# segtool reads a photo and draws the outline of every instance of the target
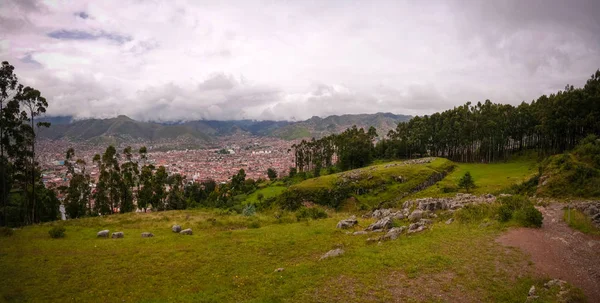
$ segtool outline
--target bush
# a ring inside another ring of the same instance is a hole
[[[65,233],[66,229],[64,227],[60,226],[56,226],[52,228],[48,232],[51,238],[61,238],[65,237]]]
[[[507,222],[511,220],[513,215],[513,211],[515,211],[511,209],[506,205],[501,205],[499,209],[498,208],[499,220],[501,222]]]
[[[8,237],[13,235],[14,233],[14,232],[11,228],[7,227],[0,227],[0,236],[3,237]]]
[[[317,219],[328,218],[328,217],[327,213],[323,210],[317,207],[309,208],[304,207],[299,209],[297,214],[296,215],[297,220],[299,221],[303,219]]]
[[[543,219],[542,213],[536,209],[528,198],[516,195],[514,196],[502,197],[498,199],[500,201],[501,205],[498,210],[498,214],[500,222],[506,222],[513,219],[520,225],[526,227],[541,227]]]
[[[514,216],[515,220],[521,225],[525,227],[534,227],[538,228],[542,226],[543,219],[543,215],[533,205],[529,205],[524,208],[515,211]]]

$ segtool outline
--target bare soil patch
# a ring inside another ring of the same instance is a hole
[[[521,228],[513,229],[499,237],[497,241],[504,245],[519,248],[531,256],[537,273],[543,275],[564,280],[582,289],[590,302],[600,302],[600,237],[583,234],[570,228],[563,220],[563,204],[553,203],[546,207],[539,208],[544,217],[543,226],[539,229]]]

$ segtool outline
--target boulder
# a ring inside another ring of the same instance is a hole
[[[180,225],[173,225],[172,227],[172,231],[176,233],[182,232],[181,231],[182,229]]]
[[[188,228],[189,229],[181,230],[179,233],[183,235],[192,235],[192,229]]]
[[[339,248],[331,250],[330,251],[326,253],[322,256],[321,256],[320,260],[323,260],[328,258],[335,257],[339,256],[345,253],[345,252],[343,249]]]
[[[396,240],[406,228],[407,227],[404,226],[400,227],[396,227],[389,230],[383,237],[384,240]]]
[[[358,222],[355,217],[356,216],[353,216],[350,218],[339,221],[336,227],[336,228],[343,229],[349,228],[354,226],[354,225],[358,224]]]
[[[434,222],[432,220],[428,219],[422,219],[420,220],[419,221],[420,225],[430,225]]]
[[[455,218],[452,218],[448,219],[445,223],[445,224],[449,224],[453,223],[454,219]]]
[[[410,225],[408,229],[407,233],[415,233],[423,231],[425,228],[425,226],[419,222],[420,223],[414,223],[410,224]]]
[[[124,238],[124,233],[122,232],[114,232],[111,237],[114,238]]]
[[[108,238],[109,232],[109,230],[102,230],[97,233],[97,237]]]
[[[370,244],[375,243],[380,241],[381,237],[369,237],[371,238],[367,238],[366,242]]]
[[[276,272],[280,272],[284,271],[284,268],[278,268],[274,271]]]
[[[370,225],[367,229],[368,230],[378,230],[391,228],[393,223],[391,218],[387,217],[385,217]]]
[[[416,221],[422,218],[424,213],[422,210],[414,210],[408,217],[409,220],[412,221]]]
[[[152,233],[148,232],[143,232],[141,235],[142,239],[143,238],[155,237],[154,236]]]
[[[357,231],[351,234],[356,235],[364,235],[369,233],[366,231]]]

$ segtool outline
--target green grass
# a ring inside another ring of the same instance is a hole
[[[476,187],[470,192],[477,195],[492,193],[496,193],[512,185],[525,181],[538,172],[538,167],[535,160],[521,159],[516,161],[512,161],[505,163],[493,163],[489,164],[477,163],[457,163],[455,169],[445,178],[435,185],[408,197],[410,199],[426,197],[435,197],[454,196],[458,192],[466,192],[462,189],[458,189],[457,185],[460,178],[469,170],[474,180]]]
[[[571,228],[578,230],[586,234],[600,235],[600,229],[593,224],[590,218],[583,213],[575,209],[565,209],[563,218]],[[568,215],[570,211],[570,216]]]
[[[258,198],[259,194],[263,194],[263,201],[269,198],[275,198],[277,197],[287,189],[285,186],[280,186],[274,185],[272,186],[268,186],[259,189],[254,192],[247,197],[244,203],[247,204],[253,204],[255,205],[260,203],[259,199]]]
[[[419,185],[426,181],[435,174],[449,171],[454,167],[454,163],[446,159],[440,158],[436,158],[432,162],[424,164],[403,164],[403,161],[396,161],[373,165],[367,167],[329,175],[309,179],[294,185],[289,190],[303,192],[313,192],[319,190],[331,190],[343,187],[347,188],[352,191],[352,195],[363,207],[370,208],[386,203],[392,205],[398,201],[403,196],[407,195]],[[397,181],[400,176],[403,181],[401,182]],[[359,177],[353,178],[349,176],[357,176]]]
[[[283,213],[277,220],[272,214],[259,214],[253,217],[226,215],[218,211],[191,210],[144,214],[129,214],[72,220],[60,224],[66,227],[66,238],[51,239],[47,232],[53,225],[30,226],[18,231],[11,237],[0,237],[0,301],[17,302],[79,301],[92,302],[351,302],[420,301],[523,302],[531,284],[541,288],[544,281],[533,278],[526,256],[516,250],[503,247],[493,240],[505,228],[499,223],[481,229],[477,223],[447,225],[439,222],[430,230],[379,245],[366,243],[366,238],[372,235],[353,236],[335,228],[336,222],[350,214],[332,212],[329,219],[296,222],[293,213]],[[96,239],[96,232],[102,229],[125,232],[125,239]],[[319,261],[320,255],[336,247],[343,247],[347,252],[340,257]],[[171,232],[170,227],[174,223],[193,228],[194,236],[182,236]],[[140,232],[153,231],[155,238],[140,238]],[[366,227],[373,220],[359,219],[360,228]],[[261,228],[246,228],[257,221]],[[286,268],[283,272],[273,272],[280,267]]]

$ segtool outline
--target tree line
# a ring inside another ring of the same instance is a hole
[[[376,131],[373,127],[366,131],[354,127],[338,135],[331,135],[320,139],[304,140],[298,144],[293,145],[296,169],[301,172],[310,172],[317,177],[321,168],[334,167],[341,170],[346,170],[365,166],[377,159],[402,159],[429,156],[442,157],[461,162],[491,162],[507,160],[513,153],[532,148],[542,155],[549,155],[563,152],[574,147],[589,134],[600,134],[600,70],[597,70],[581,89],[568,84],[565,89],[548,96],[544,95],[529,103],[523,102],[517,106],[495,103],[488,100],[474,104],[470,102],[452,109],[430,115],[418,116],[406,122],[401,122],[382,139],[375,143]]]

